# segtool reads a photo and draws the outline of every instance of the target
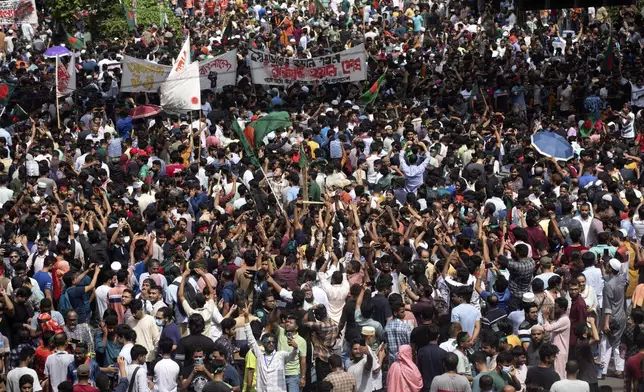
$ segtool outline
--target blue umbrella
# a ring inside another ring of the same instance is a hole
[[[44,56],[52,58],[58,56],[66,56],[70,54],[71,52],[66,47],[62,46],[52,46],[45,51]]]
[[[531,136],[532,146],[541,154],[559,160],[566,161],[574,157],[574,151],[570,143],[562,136],[553,132],[537,132]]]

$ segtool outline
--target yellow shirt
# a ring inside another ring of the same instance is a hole
[[[512,345],[512,347],[516,347],[521,345],[521,341],[520,340],[516,335],[512,334],[513,335],[509,335],[506,337],[508,344]]]
[[[256,392],[257,368],[257,361],[255,356],[253,350],[249,350],[245,358],[245,365],[244,378],[243,383],[244,387],[243,392]],[[250,387],[247,383],[247,375],[249,370],[254,370],[252,384]]]

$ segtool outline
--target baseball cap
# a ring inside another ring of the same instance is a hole
[[[89,377],[90,375],[90,369],[88,364],[80,364],[82,365],[78,366],[77,373],[79,377]]]
[[[551,267],[553,263],[552,258],[548,257],[542,257],[540,261],[540,263],[541,267],[548,268],[550,268]]]

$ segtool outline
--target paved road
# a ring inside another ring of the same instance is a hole
[[[624,390],[624,381],[621,379],[619,379],[611,377],[606,377],[605,380],[599,382],[600,386],[604,385],[608,385],[612,387],[613,391],[614,392],[623,392]]]

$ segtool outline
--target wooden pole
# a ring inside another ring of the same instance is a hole
[[[301,169],[302,182],[303,200],[304,202],[308,202],[309,198],[308,185],[308,165],[304,165]],[[300,157],[301,161],[302,157]],[[304,143],[304,141],[301,142]],[[306,210],[306,205],[305,208]]]
[[[55,76],[56,86],[56,108],[57,122],[58,128],[60,131],[61,126],[60,122],[59,103],[58,90],[59,80],[58,73],[59,61],[59,57],[60,56],[56,55],[56,66],[55,70],[56,74]]]

